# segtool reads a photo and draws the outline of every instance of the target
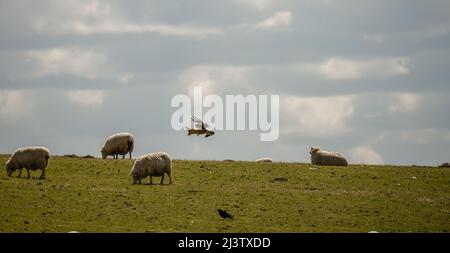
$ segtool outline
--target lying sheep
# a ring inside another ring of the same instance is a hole
[[[311,157],[311,164],[315,165],[319,165],[340,166],[346,166],[348,165],[347,161],[343,155],[336,152],[321,151],[319,147],[311,147],[310,151]]]
[[[19,170],[19,174],[18,177],[21,177],[22,170],[23,168],[27,169],[28,177],[27,175],[28,180],[30,178],[30,174],[29,170],[37,170],[39,169],[43,171],[39,179],[45,179],[45,168],[47,167],[49,158],[50,158],[49,151],[46,147],[25,147],[23,148],[18,148],[5,164],[7,175],[10,177],[15,170]]]
[[[150,184],[152,184],[152,176],[160,176],[161,178],[160,184],[163,185],[164,175],[166,173],[169,177],[169,184],[173,183],[171,178],[172,170],[171,158],[167,153],[163,152],[157,152],[155,153],[151,153],[138,157],[135,162],[131,170],[130,174],[133,180],[133,184],[139,183],[140,185],[142,179],[150,175]]]
[[[111,136],[107,138],[105,143],[102,147],[101,152],[104,160],[107,156],[112,155],[114,159],[118,159],[118,155],[122,155],[122,159],[124,159],[126,154],[129,153],[130,160],[132,158],[131,154],[134,148],[134,137],[132,134],[128,133],[119,133]]]
[[[450,163],[444,163],[439,166],[439,167],[448,168],[450,167]]]
[[[266,157],[262,158],[255,160],[255,162],[264,162],[273,163],[273,159],[269,157]]]

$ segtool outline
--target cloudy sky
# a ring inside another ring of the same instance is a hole
[[[0,1],[0,153],[10,153],[20,146],[45,145],[55,154],[88,154],[99,156],[99,150],[107,136],[118,131],[130,131],[136,136],[135,155],[162,150],[179,159],[226,159],[249,160],[269,156],[279,161],[309,162],[309,146],[316,145],[328,150],[341,151],[353,163],[390,164],[421,164],[436,165],[450,160],[450,1],[388,0],[371,1],[353,0],[302,0],[140,1],[20,1]],[[170,106],[171,98],[178,94],[191,94],[194,86],[203,86],[205,94],[275,94],[280,95],[280,138],[274,142],[260,142],[259,131],[221,131],[211,138],[187,137],[185,132],[171,130],[170,119],[175,109]]]

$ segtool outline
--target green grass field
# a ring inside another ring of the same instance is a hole
[[[0,232],[66,232],[74,230],[81,232],[367,232],[373,230],[381,232],[450,232],[450,168],[384,166],[364,166],[334,167],[312,166],[308,164],[201,161],[191,161],[175,160],[173,164],[173,184],[160,186],[159,184],[149,185],[149,178],[145,179],[143,185],[132,185],[128,174],[132,165],[132,160],[109,160],[56,157],[50,160],[45,180],[38,180],[41,171],[32,172],[32,179],[26,179],[26,170],[19,179],[16,171],[13,177],[7,177],[4,168],[0,175]],[[224,220],[218,215],[217,208],[225,209],[234,216],[234,220]],[[7,160],[8,156],[0,156],[1,165]],[[155,178],[153,183],[159,183],[159,178]]]

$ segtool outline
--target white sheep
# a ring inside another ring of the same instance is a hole
[[[18,177],[21,177],[22,170],[23,168],[27,169],[28,177],[27,175],[28,180],[30,178],[30,174],[29,170],[38,170],[38,169],[42,170],[41,177],[40,175],[39,179],[45,179],[45,170],[48,164],[48,161],[50,157],[49,150],[45,147],[24,147],[22,148],[18,148],[6,162],[5,165],[8,177],[9,175],[10,177],[15,170],[19,170],[19,174]]]
[[[130,133],[117,133],[107,138],[105,144],[102,146],[101,151],[104,160],[107,156],[112,155],[114,159],[117,159],[119,154],[122,155],[122,159],[124,159],[126,154],[129,153],[130,159],[133,158],[131,154],[134,148],[134,136]]]
[[[273,159],[269,157],[265,157],[255,160],[255,162],[264,162],[273,163]]]
[[[319,165],[340,166],[347,166],[348,164],[347,160],[345,158],[342,154],[335,152],[323,151],[318,147],[311,147],[310,151],[311,157],[311,164],[314,165]]]
[[[150,184],[152,184],[152,177],[155,176],[161,177],[160,185],[162,185],[164,180],[164,176],[166,173],[169,177],[169,184],[173,183],[172,182],[171,173],[172,175],[172,165],[170,156],[164,152],[157,152],[155,153],[151,153],[143,155],[137,158],[131,170],[130,175],[132,176],[133,184],[139,183],[140,185],[142,179],[150,175]]]

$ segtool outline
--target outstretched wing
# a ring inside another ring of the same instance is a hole
[[[209,125],[206,123],[202,121],[202,129],[208,130],[206,129],[209,128]]]
[[[201,120],[194,116],[192,116],[192,121],[194,125],[194,128],[201,129],[203,129],[203,122]]]
[[[192,116],[192,121],[194,124],[195,128],[199,128],[203,130],[207,130],[208,127],[209,129],[209,125],[201,120],[194,116]]]

